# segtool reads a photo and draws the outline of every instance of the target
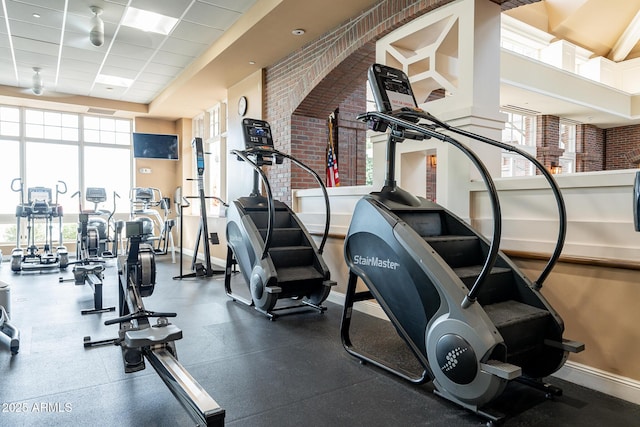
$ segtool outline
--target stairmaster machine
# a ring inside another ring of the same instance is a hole
[[[535,158],[511,146],[450,126],[418,108],[409,80],[405,72],[375,63],[367,73],[378,111],[359,115],[373,130],[388,132],[386,181],[382,190],[365,196],[357,203],[345,241],[344,253],[349,275],[341,328],[342,341],[346,350],[355,357],[418,384],[432,381],[435,393],[486,418],[489,425],[501,421],[505,416],[492,409],[490,403],[503,392],[509,381],[523,382],[545,391],[547,397],[561,394],[561,389],[542,382],[542,378],[551,375],[564,365],[569,353],[583,351],[584,344],[563,339],[564,322],[539,291],[560,255],[566,232],[566,212],[560,191],[552,176]],[[450,133],[460,134],[522,155],[535,164],[549,183],[556,198],[560,220],[557,244],[549,261],[538,279],[532,282],[499,249],[501,226],[500,205],[492,179],[480,159],[463,144],[451,137]],[[493,234],[489,240],[444,207],[411,194],[396,185],[394,168],[396,144],[408,139],[420,140],[434,138],[451,144],[462,151],[478,169],[485,182],[493,209]],[[355,348],[350,337],[353,303],[371,299],[376,300],[424,369],[421,375],[414,375],[374,355]],[[355,291],[358,278],[367,286],[365,291]]]
[[[253,190],[249,196],[241,197],[230,204],[227,214],[228,218],[226,232],[228,246],[225,279],[226,294],[233,299],[253,307],[273,320],[277,315],[276,311],[285,310],[290,313],[296,312],[298,308],[311,308],[324,313],[326,307],[322,306],[335,282],[330,279],[330,272],[321,255],[327,238],[330,224],[330,207],[326,188],[318,174],[299,160],[275,149],[270,126],[266,121],[246,118],[242,123],[246,150],[231,150],[233,155],[253,168]],[[326,218],[320,245],[316,245],[309,232],[291,208],[284,203],[274,199],[269,181],[262,167],[282,163],[285,158],[312,175],[322,190],[325,204]],[[250,291],[251,298],[245,298],[231,291],[232,266],[235,259]],[[276,303],[282,299],[296,300],[287,304],[276,307]],[[260,193],[260,177],[264,186],[266,197]]]

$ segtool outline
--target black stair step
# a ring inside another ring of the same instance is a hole
[[[296,267],[313,265],[314,261],[314,253],[313,248],[306,246],[284,246],[282,247],[271,247],[268,252],[276,269],[283,267]]]
[[[499,267],[494,266],[485,281],[481,286],[480,294],[478,296],[478,302],[483,306],[514,299],[516,292],[516,287],[513,274],[511,268]],[[456,274],[470,290],[482,270],[483,265],[472,265],[474,266],[460,267],[453,269]]]
[[[483,255],[478,237],[473,235],[439,235],[437,236],[424,236],[423,238],[443,259],[447,264],[454,268],[476,265],[483,263]]]
[[[296,227],[297,225],[294,220],[293,222],[289,210],[276,210],[274,217],[274,228],[287,228]],[[268,212],[265,208],[265,210],[253,210],[247,211],[247,213],[254,223],[258,229],[267,228],[268,226],[268,221],[269,217]]]
[[[316,280],[323,281],[323,275],[319,272],[312,266],[297,266],[295,267],[281,267],[276,270],[278,278],[278,282],[280,285],[292,282],[298,282],[310,280]]]
[[[290,228],[276,228],[273,230],[271,243],[272,247],[291,246],[309,246],[301,229],[297,227],[292,227]],[[266,227],[258,230],[263,240],[266,238],[267,231]]]
[[[493,304],[487,305],[483,307],[486,313],[500,333],[504,339],[507,349],[507,361],[516,356],[521,359],[523,352],[533,350],[544,344],[548,322],[552,320],[551,312],[513,300],[509,300]]]

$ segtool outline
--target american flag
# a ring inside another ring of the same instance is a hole
[[[335,157],[333,153],[333,147],[331,143],[329,145],[327,157],[327,187],[335,187],[340,186],[340,182],[339,178],[338,169],[337,159]]]

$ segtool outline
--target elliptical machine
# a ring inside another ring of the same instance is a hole
[[[276,317],[275,310],[289,310],[301,307],[312,308],[321,312],[327,309],[321,304],[325,301],[336,282],[330,280],[330,272],[322,257],[322,252],[327,239],[330,221],[330,206],[325,186],[318,174],[299,160],[275,149],[269,124],[265,121],[253,119],[243,119],[243,128],[246,150],[231,150],[237,158],[252,167],[254,172],[252,193],[233,202],[229,207],[226,233],[228,245],[225,279],[226,292],[232,299],[254,307],[272,320]],[[262,167],[282,163],[285,157],[312,175],[323,191],[326,211],[325,229],[318,248],[303,223],[287,205],[273,198],[271,187]],[[236,260],[251,294],[251,299],[242,298],[231,291],[231,267]],[[277,301],[286,298],[299,299],[301,303],[274,309]],[[267,196],[262,196],[259,187],[259,176],[262,180]]]
[[[145,369],[145,359],[149,362],[163,381],[189,414],[199,425],[216,427],[224,425],[225,412],[178,361],[175,341],[182,339],[182,330],[169,322],[168,318],[176,317],[176,313],[162,312],[155,312],[145,309],[143,298],[151,296],[155,288],[156,278],[156,267],[153,247],[145,241],[145,235],[142,221],[128,221],[125,226],[125,236],[128,240],[128,254],[118,257],[119,305],[119,317],[105,321],[105,325],[119,324],[118,338],[94,341],[88,336],[84,338],[84,348],[113,344],[121,347],[125,373],[131,373]],[[157,318],[156,324],[151,324],[150,318]]]
[[[68,265],[68,250],[63,246],[62,227],[63,208],[58,203],[58,196],[67,192],[66,182],[58,181],[55,190],[55,204],[52,199],[52,189],[43,187],[31,187],[27,189],[27,200],[25,204],[23,183],[21,178],[14,178],[11,184],[12,191],[20,193],[20,204],[16,207],[17,228],[17,242],[16,247],[12,252],[11,270],[16,273],[25,270],[65,269]],[[44,220],[45,241],[41,253],[39,247],[35,245],[36,220]],[[27,246],[25,250],[21,246],[21,229],[20,225],[22,217],[27,219]],[[59,232],[58,245],[54,253],[53,248],[53,218],[58,218]]]
[[[504,415],[492,412],[489,404],[501,394],[509,381],[518,381],[539,388],[550,396],[561,394],[561,390],[541,381],[564,365],[569,353],[583,351],[584,344],[563,339],[564,326],[561,318],[540,293],[541,286],[561,254],[566,228],[566,213],[560,190],[550,174],[535,158],[509,145],[449,126],[418,108],[408,78],[402,71],[375,63],[369,70],[368,77],[379,112],[371,112],[358,116],[376,131],[389,130],[387,150],[387,177],[383,189],[366,196],[357,203],[345,241],[345,260],[350,270],[341,327],[341,336],[345,349],[360,360],[377,366],[414,383],[432,381],[437,394],[487,418],[490,423],[501,420]],[[549,183],[556,198],[560,220],[557,247],[539,278],[533,283],[499,249],[501,222],[499,202],[493,181],[480,159],[468,148],[448,135],[438,132],[436,128],[442,128],[522,155],[535,164]],[[494,211],[493,237],[488,240],[451,212],[437,204],[411,194],[397,186],[394,175],[395,146],[408,138],[419,140],[433,138],[449,143],[462,151],[478,169],[485,181]],[[424,369],[421,375],[412,375],[372,355],[354,348],[350,335],[353,303],[370,299],[376,300]],[[358,278],[367,286],[367,291],[355,291]]]
[[[123,228],[124,222],[113,222],[113,216],[116,210],[116,199],[121,197],[114,191],[113,194],[113,210],[98,209],[98,204],[106,202],[107,196],[105,188],[99,187],[87,187],[85,197],[87,202],[93,203],[93,209],[85,210],[82,205],[82,194],[79,190],[70,197],[79,197],[79,221],[76,250],[76,261],[106,258],[117,258],[120,239],[120,234]]]
[[[172,254],[172,259],[175,263],[175,248],[172,230],[175,225],[175,219],[169,218],[170,212],[171,202],[168,197],[163,197],[161,190],[154,187],[135,187],[130,190],[130,220],[139,221],[143,223],[144,240],[150,243],[153,249],[155,254],[162,255],[167,254],[170,246]],[[161,216],[158,209],[162,211],[163,215]],[[160,230],[156,236],[156,229]]]

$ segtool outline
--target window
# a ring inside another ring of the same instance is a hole
[[[90,143],[113,144],[126,146],[130,146],[131,142],[131,122],[130,120],[99,117],[85,116],[83,121],[84,127],[84,141]]]
[[[194,137],[199,137],[203,139],[205,155],[205,173],[203,178],[204,182],[205,192],[207,196],[213,196],[221,198],[223,196],[222,191],[225,185],[221,161],[221,154],[226,151],[227,106],[226,102],[221,102],[192,120],[193,132]],[[209,199],[207,206],[207,213],[213,215],[220,215],[222,207],[220,203],[214,199]],[[193,214],[198,214],[200,208],[197,201],[191,205]],[[193,194],[197,194],[197,187],[195,181],[192,190]],[[195,154],[193,160],[193,170],[196,171],[195,158]]]
[[[507,111],[503,111],[508,117],[502,132],[502,142],[508,144],[515,145],[520,149],[535,157],[536,155],[536,144],[535,135],[536,119],[534,115],[528,115]],[[502,154],[502,177],[531,176],[535,175],[535,167],[530,161],[518,154],[509,152],[505,150]]]
[[[560,122],[559,148],[565,150],[559,160],[560,165],[562,168],[562,173],[575,173],[576,145],[576,124],[563,119]]]
[[[63,192],[65,186],[58,181],[66,183],[66,194],[59,194],[58,202],[64,208],[64,237],[66,242],[75,241],[77,226],[78,198],[70,198],[75,192],[88,186],[106,187],[111,204],[112,191],[118,191],[123,201],[118,206],[117,212],[128,212],[129,208],[126,201],[131,182],[131,120],[118,118],[91,116],[64,112],[0,105],[0,148],[3,154],[0,158],[0,197],[9,202],[0,205],[0,243],[16,243],[16,227],[15,208],[20,202],[20,194],[12,191],[10,185],[14,178],[22,178],[26,198],[28,188],[40,186],[52,189],[52,198],[55,203],[56,187]],[[54,220],[54,242],[57,242],[58,224]],[[21,221],[21,227],[26,226],[26,221]],[[102,206],[109,210],[113,206]],[[35,225],[39,229],[44,225]]]

